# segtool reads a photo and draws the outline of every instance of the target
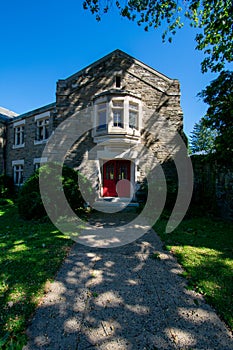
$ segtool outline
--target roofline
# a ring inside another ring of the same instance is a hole
[[[79,71],[68,77],[64,79],[59,79],[58,82],[67,81],[69,81],[81,75],[87,70],[94,67],[102,62],[106,61],[107,60],[112,56],[115,54],[118,54],[123,55],[134,61],[134,63],[136,63],[138,64],[153,74],[160,77],[165,80],[170,82],[178,79],[172,79],[148,65],[130,55],[119,49],[117,49],[115,50],[96,61],[95,61],[89,65]]]
[[[7,116],[2,114],[0,114],[0,121],[4,123],[5,124],[12,120],[12,117]]]
[[[42,113],[51,109],[55,107],[56,107],[56,102],[54,102],[49,104],[38,108],[31,111],[27,112],[23,114],[17,115],[19,116],[14,117],[8,121],[8,123],[13,122],[15,122],[17,120],[22,119],[38,114]]]

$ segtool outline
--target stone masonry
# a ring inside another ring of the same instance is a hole
[[[13,176],[13,165],[19,161],[23,161],[23,180],[27,179],[34,171],[35,159],[40,159],[47,140],[35,144],[36,122],[40,116],[49,115],[49,132],[50,138],[59,125],[68,118],[76,115],[78,119],[78,124],[87,123],[94,126],[95,102],[103,97],[110,103],[114,97],[121,98],[125,101],[131,98],[139,102],[140,108],[139,118],[140,130],[136,131],[136,136],[132,130],[113,135],[107,135],[110,147],[110,154],[113,154],[112,142],[118,137],[120,141],[121,153],[123,149],[121,143],[132,145],[141,145],[141,152],[137,151],[136,156],[127,156],[136,164],[137,157],[145,159],[136,170],[134,180],[141,181],[146,174],[150,163],[156,162],[163,163],[169,162],[176,152],[179,152],[180,145],[173,146],[177,135],[186,142],[186,138],[183,132],[183,117],[180,102],[180,88],[178,80],[169,78],[123,52],[118,49],[111,53],[66,79],[57,81],[56,102],[21,115],[0,122],[1,138],[1,148],[0,152],[1,172],[5,171],[8,175]],[[90,130],[72,145],[67,151],[66,164],[77,169],[82,169],[85,174],[98,177],[99,161],[97,154],[102,154],[107,147],[101,145],[101,135],[93,136],[93,130]],[[22,147],[15,146],[15,128],[22,122],[24,133],[24,142]],[[89,165],[87,161],[91,151],[98,142],[99,147],[94,158],[95,162]],[[149,154],[143,156],[143,147],[149,150]],[[4,156],[2,144],[6,142],[6,151]],[[115,145],[115,155],[120,154]],[[81,117],[80,111],[86,111]],[[4,157],[5,167],[2,167]]]

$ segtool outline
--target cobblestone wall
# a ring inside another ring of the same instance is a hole
[[[208,160],[205,156],[191,156],[194,172],[194,185],[193,202],[201,207],[204,207],[207,212],[209,211],[227,219],[233,220],[233,169],[228,168],[220,165],[216,161],[212,161]]]

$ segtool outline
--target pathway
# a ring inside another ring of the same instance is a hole
[[[180,276],[182,270],[180,266],[169,252],[163,250],[161,241],[153,230],[149,232],[135,242],[121,247],[105,249],[92,248],[76,243],[64,263],[38,309],[27,331],[30,340],[23,350],[55,350],[59,349],[70,350],[92,350],[96,349],[105,350],[167,350],[171,349],[220,350],[228,350],[233,349],[233,339],[229,331],[210,306],[206,304],[202,296],[186,289],[186,280]],[[99,218],[95,222],[98,226],[103,224]],[[127,220],[133,214],[127,213]]]

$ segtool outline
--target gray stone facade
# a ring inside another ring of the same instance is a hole
[[[77,128],[89,125],[91,129],[86,132],[67,149],[65,163],[70,166],[79,169],[92,179],[94,187],[98,187],[99,195],[103,195],[103,164],[112,159],[126,159],[131,162],[130,175],[130,180],[133,184],[142,181],[153,162],[166,163],[179,151],[179,145],[174,146],[177,134],[185,141],[186,139],[183,133],[183,118],[180,103],[180,88],[178,80],[169,78],[123,52],[116,50],[68,78],[57,82],[56,97],[56,102],[25,114],[9,119],[3,123],[0,120],[1,135],[6,135],[0,140],[2,146],[6,142],[5,157],[1,146],[0,157],[2,165],[4,160],[5,168],[1,166],[0,171],[5,171],[8,175],[15,176],[14,171],[23,171],[23,182],[34,172],[35,166],[39,161],[46,161],[45,157],[41,159],[43,151],[48,139],[52,138],[58,127],[71,118],[76,118]],[[100,125],[99,118],[106,118],[106,125]],[[65,128],[64,133],[69,134],[69,130]],[[103,112],[98,112],[101,107]],[[72,135],[76,132],[72,129]]]

